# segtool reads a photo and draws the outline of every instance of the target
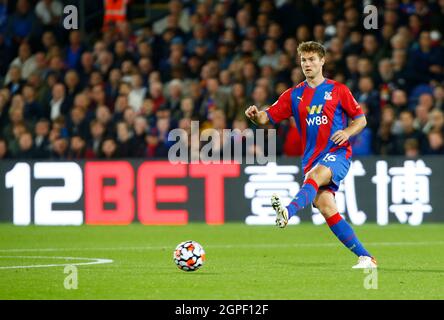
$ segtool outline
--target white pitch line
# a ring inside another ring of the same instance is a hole
[[[52,259],[75,260],[91,260],[88,262],[66,263],[58,264],[45,264],[39,265],[17,266],[6,266],[0,267],[0,269],[16,269],[33,268],[56,267],[71,265],[75,266],[88,265],[102,264],[113,263],[112,259],[91,258],[77,257],[65,257],[43,256],[0,256],[0,259],[4,258],[8,259],[9,258],[34,259]]]
[[[169,246],[129,246],[127,247],[107,247],[101,248],[97,247],[75,248],[22,248],[0,249],[0,252],[46,252],[69,251],[119,251],[142,250],[160,250],[173,248]],[[267,244],[237,244],[215,245],[206,245],[205,248],[223,249],[240,248],[244,248],[248,249],[253,248],[279,248],[292,247],[296,248],[301,247],[332,247],[340,245],[340,243],[334,241],[327,243],[301,243]],[[365,245],[372,246],[417,246],[440,245],[444,245],[444,241],[439,241],[421,242],[365,242]]]

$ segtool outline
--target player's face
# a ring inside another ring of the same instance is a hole
[[[301,54],[301,65],[303,72],[307,79],[308,78],[314,78],[319,75],[320,72],[322,72],[322,66],[324,65],[325,59],[320,57],[317,53],[313,52],[306,52]]]

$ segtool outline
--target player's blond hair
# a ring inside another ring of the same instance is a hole
[[[318,54],[320,58],[324,58],[326,54],[326,50],[323,45],[317,42],[313,41],[306,41],[308,42],[303,42],[298,46],[297,50],[299,55],[303,53],[307,53],[307,52],[311,53],[313,52]]]

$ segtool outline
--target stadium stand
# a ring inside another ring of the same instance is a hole
[[[315,0],[309,1],[266,0],[262,1],[171,1],[165,5],[166,13],[141,24],[133,24],[130,17],[137,17],[128,6],[129,19],[101,30],[102,21],[87,23],[84,31],[66,30],[62,27],[63,3],[57,0],[1,0],[0,8],[0,159],[81,159],[135,157],[147,158],[166,157],[170,143],[167,132],[175,128],[190,130],[191,120],[199,120],[201,128],[257,128],[244,117],[244,109],[253,103],[261,108],[271,105],[284,90],[304,80],[296,50],[299,43],[309,40],[320,41],[327,49],[325,76],[346,83],[367,114],[368,127],[352,140],[355,155],[402,155],[413,157],[424,154],[444,154],[444,1],[404,0],[366,1],[377,6],[379,15],[378,30],[366,30],[363,26],[363,5],[356,1]],[[296,143],[298,134],[294,122],[286,121],[277,127],[278,155],[295,156],[302,154],[300,146]],[[85,9],[90,13],[104,12],[103,5]],[[245,152],[259,152],[254,148]]]

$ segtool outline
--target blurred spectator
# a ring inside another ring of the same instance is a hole
[[[122,120],[127,124],[128,128],[132,128],[131,129],[134,127],[135,120],[137,115],[133,109],[129,107],[128,107],[124,109],[123,114],[123,118],[120,120]]]
[[[25,85],[22,90],[22,93],[24,98],[25,104],[24,109],[24,115],[26,119],[33,121],[35,121],[40,118],[44,116],[44,112],[42,107],[38,102],[36,99],[36,95],[35,90],[32,86],[28,85]]]
[[[392,92],[391,101],[390,101],[392,106],[393,106],[396,113],[398,116],[402,111],[406,111],[408,108],[408,102],[407,93],[403,90],[397,89]]]
[[[10,100],[9,94],[9,90],[7,89],[4,89],[0,90],[0,128],[4,128],[7,124],[8,120],[8,114],[10,105],[9,104],[9,98]],[[2,133],[0,130],[0,137]]]
[[[422,104],[418,104],[415,110],[415,116],[414,127],[423,132],[425,132],[425,126],[427,125],[429,118],[429,112],[426,106]]]
[[[363,49],[361,55],[361,56],[366,57],[372,61],[373,69],[377,68],[380,60],[381,60],[385,53],[382,51],[374,34],[366,34],[363,38]]]
[[[413,138],[409,138],[404,141],[404,146],[403,144],[404,151],[403,155],[407,157],[407,158],[411,158],[413,159],[418,158],[418,157],[420,153],[418,140],[417,140]]]
[[[38,121],[35,126],[34,133],[34,144],[35,150],[38,155],[43,158],[45,158],[49,156],[50,148],[50,142],[49,138],[50,128],[50,124],[49,120],[43,118]]]
[[[114,65],[114,58],[113,54],[105,49],[104,50],[97,54],[96,60],[96,69],[98,69],[101,73],[105,75],[109,75],[112,70],[116,70],[120,72],[120,70],[118,69],[113,69]],[[109,81],[112,82],[111,75]]]
[[[147,120],[149,127],[153,127],[155,125],[156,117],[155,112],[154,114],[153,103],[152,99],[146,98],[148,99],[145,99],[142,105],[141,113]],[[181,119],[174,119],[175,121],[179,121]],[[189,98],[191,101],[193,103],[192,100],[193,99]],[[194,107],[194,106],[192,103],[192,107]]]
[[[130,132],[126,123],[124,122],[118,122],[116,126],[117,128],[117,146],[121,157],[130,157],[132,156],[134,151],[133,144],[133,140],[131,140],[131,137]]]
[[[8,114],[9,122],[5,127],[2,127],[2,131],[0,135],[5,137],[8,139],[12,134],[12,129],[15,124],[22,122],[24,122],[24,101],[22,96],[21,95],[17,95],[15,96],[14,96],[9,107],[9,110],[7,110]]]
[[[111,70],[110,69],[109,78],[105,86],[105,93],[108,105],[108,103],[113,106],[119,94],[119,86],[121,79],[122,75],[120,69],[115,68]]]
[[[129,0],[104,0],[104,7],[105,13],[104,11],[103,26],[103,31],[107,31],[114,26],[126,21],[127,9],[127,5]]]
[[[18,138],[18,142],[19,148],[17,152],[15,154],[15,158],[22,159],[28,159],[39,158],[39,157],[34,147],[32,134],[30,132],[24,131]]]
[[[200,118],[204,120],[209,119],[209,115],[212,111],[216,109],[220,109],[226,111],[228,108],[228,97],[226,94],[219,90],[219,82],[217,78],[211,78],[207,80],[206,89],[206,93],[199,111]]]
[[[147,121],[143,116],[139,116],[135,118],[133,128],[133,135],[132,139],[133,149],[133,154],[134,156],[143,157],[145,153],[145,144],[146,144],[145,140],[147,132],[149,129],[147,122]]]
[[[51,147],[52,151],[51,155],[51,159],[60,160],[65,160],[69,158],[67,158],[68,150],[68,141],[66,138],[60,137],[56,139],[55,139]]]
[[[119,40],[115,42],[114,47],[114,67],[120,68],[122,65],[124,61],[133,61],[133,57],[131,53],[127,51],[127,48],[125,42],[121,40]]]
[[[385,59],[380,60],[378,66],[378,73],[376,79],[376,84],[375,89],[379,90],[379,97],[380,105],[382,106],[390,102],[390,98],[391,92],[396,88],[401,87],[401,85],[397,83],[394,77],[394,72],[391,60],[387,58],[383,58]]]
[[[84,36],[77,30],[65,32],[60,27],[62,0],[16,0],[7,2],[0,0],[0,135],[6,142],[9,156],[16,156],[20,151],[20,137],[26,132],[33,134],[33,146],[28,150],[27,137],[21,139],[25,157],[31,153],[56,159],[95,157],[155,157],[166,154],[171,144],[167,139],[169,131],[177,127],[189,132],[193,120],[200,120],[199,129],[213,128],[219,131],[231,127],[242,128],[255,125],[245,121],[244,109],[253,103],[262,108],[268,106],[285,90],[305,80],[296,48],[301,41],[314,40],[322,42],[327,50],[324,73],[327,78],[346,83],[367,114],[368,125],[362,133],[351,140],[356,154],[405,155],[440,154],[444,122],[444,49],[443,42],[444,1],[378,1],[374,3],[380,11],[380,27],[370,32],[362,29],[362,6],[352,1],[260,1],[256,7],[252,1],[168,1],[168,15],[135,31],[133,21],[126,21],[127,0],[105,0],[105,27],[100,35],[91,27]],[[299,133],[292,119],[277,125],[277,154],[300,155]],[[229,141],[223,137],[214,143],[216,155],[224,150]],[[249,154],[262,154],[268,151],[254,145],[248,150]],[[192,148],[186,138],[186,148]]]
[[[421,93],[418,100],[418,105],[424,106],[424,107],[427,111],[428,112],[432,109],[434,104],[433,97],[432,93]]]
[[[70,140],[69,149],[69,150],[67,154],[67,159],[86,159],[94,157],[94,153],[90,150],[88,149],[85,141],[83,137],[78,135],[73,135]]]
[[[80,107],[75,107],[71,110],[70,115],[68,119],[67,124],[68,131],[70,135],[79,135],[83,137],[86,137],[88,133],[88,125],[86,119],[86,113],[85,109],[79,106]]]
[[[103,124],[96,120],[91,121],[89,128],[90,128],[90,130],[89,135],[90,139],[88,139],[89,143],[88,148],[91,149],[94,155],[98,156],[101,151],[100,152],[101,145],[105,135],[105,128]]]
[[[37,16],[40,20],[43,25],[48,26],[57,26],[60,22],[61,17],[63,13],[63,5],[59,1],[55,0],[39,0],[35,8],[35,12]]]
[[[69,108],[68,101],[66,98],[66,93],[64,85],[60,83],[58,83],[53,86],[52,90],[51,99],[49,103],[49,117],[51,120],[55,120],[57,118],[61,115],[67,116]]]
[[[119,157],[119,155],[116,142],[115,141],[112,137],[106,137],[103,141],[100,148],[99,158],[104,159],[114,159]]]
[[[95,119],[103,125],[105,129],[106,135],[113,134],[115,130],[114,129],[115,124],[112,121],[112,117],[111,113],[109,109],[106,105],[98,105],[95,111]]]
[[[258,64],[261,67],[268,65],[272,67],[272,68],[276,70],[279,66],[279,62],[281,53],[278,49],[277,43],[272,39],[268,39],[265,41],[264,48],[264,55],[259,59]]]
[[[395,110],[391,106],[386,105],[382,111],[381,122],[378,130],[375,135],[373,148],[376,154],[385,155],[395,155],[396,151],[395,135],[393,134],[393,130],[396,118]]]
[[[185,33],[189,32],[191,27],[190,17],[187,9],[183,10],[183,6],[181,1],[177,0],[172,0],[168,2],[169,15],[153,24],[153,29],[156,34],[162,34],[166,30],[168,23],[168,19],[172,19],[170,18],[173,17],[177,20],[179,26]]]
[[[440,131],[444,134],[444,113],[442,110],[438,109],[433,109],[429,114],[429,119],[425,126],[424,125],[423,131],[427,133],[431,131]]]
[[[194,107],[193,100],[190,98],[182,98],[180,102],[180,109],[175,112],[173,112],[172,117],[176,122],[180,122],[180,119],[186,118],[190,119],[196,116],[196,113]]]
[[[168,147],[173,143],[169,141],[168,140],[168,135],[171,128],[171,124],[170,119],[169,117],[164,116],[162,117],[158,117],[156,125],[157,135],[159,139],[160,142],[167,147]]]
[[[94,58],[92,53],[87,51],[82,53],[80,57],[80,61],[78,69],[79,74],[80,82],[84,84],[87,84],[91,78],[94,72],[98,70],[96,68],[94,65]],[[100,76],[102,75],[99,71]]]
[[[108,101],[107,101],[105,92],[102,84],[96,84],[92,86],[90,87],[92,87],[89,93],[90,99],[92,102],[92,110],[96,109],[100,106],[104,106],[107,108],[109,108],[107,104]]]
[[[269,95],[268,90],[265,86],[256,86],[253,93],[252,97],[253,99],[252,104],[257,106],[259,109],[263,109],[265,107],[269,105],[269,101],[268,96]]]
[[[396,153],[402,155],[411,152],[413,153],[413,149],[421,150],[421,153],[424,153],[427,148],[427,142],[426,138],[422,132],[414,128],[414,120],[415,118],[413,112],[406,110],[401,112],[400,117],[400,122],[402,129],[401,133],[397,136],[396,143]],[[407,150],[406,148],[407,144],[412,150]],[[415,141],[415,145],[412,141]]]
[[[80,70],[80,67],[81,57],[85,49],[82,43],[82,37],[80,31],[74,30],[69,33],[69,44],[66,49],[66,59],[65,63],[67,67],[67,68],[72,69]]]
[[[444,87],[443,85],[439,85],[435,87],[433,95],[435,100],[435,104],[434,107],[438,109],[444,110]]]
[[[10,156],[8,148],[7,141],[5,139],[1,138],[0,139],[0,160],[7,159],[11,158],[10,157]]]
[[[77,94],[80,90],[80,80],[78,74],[75,70],[68,70],[65,75],[64,79],[64,83],[66,87],[66,93],[67,105],[70,106],[74,103],[74,99]]]
[[[54,48],[57,47],[57,40],[55,35],[53,31],[52,30],[48,30],[44,32],[43,33],[41,37],[41,50],[45,52],[48,52]]]
[[[245,92],[246,96],[250,97],[254,89],[257,76],[257,72],[255,64],[251,62],[245,64],[242,68],[242,79],[245,90]]]
[[[417,84],[423,83],[427,83],[431,80],[441,81],[443,79],[442,72],[444,64],[444,58],[441,47],[431,47],[430,31],[422,31],[419,36],[418,45],[411,50],[409,58],[410,68],[411,72],[415,74],[414,82]],[[414,18],[414,15],[410,16]]]
[[[244,113],[245,107],[251,105],[252,103],[251,99],[248,98],[245,93],[245,89],[242,83],[238,82],[233,84],[232,90],[231,94],[229,98],[228,105],[227,117],[229,121],[233,121],[237,117],[244,117]]]
[[[393,64],[393,69],[394,73],[393,78],[397,87],[400,89],[405,90],[408,88],[411,76],[407,68],[407,54],[406,50],[402,49],[393,50],[391,60]]]
[[[23,40],[28,39],[39,33],[40,29],[39,23],[37,18],[34,13],[28,0],[17,0],[15,10],[13,14],[9,17],[8,24],[6,29],[6,33],[9,42],[10,41],[15,45],[19,45]]]
[[[150,158],[167,157],[168,155],[168,151],[169,149],[165,143],[159,139],[159,133],[157,129],[158,128],[152,128],[148,133],[146,136],[146,156]]]
[[[22,79],[21,73],[21,69],[19,66],[15,65],[9,69],[8,76],[7,75],[8,80],[9,81],[5,82],[6,88],[8,88],[11,94],[11,95],[15,95],[17,93],[21,92],[22,88],[26,81]]]
[[[168,84],[167,102],[163,105],[170,110],[172,114],[179,112],[181,103],[182,94],[183,88],[183,84],[181,80],[175,79]]]
[[[35,56],[32,54],[30,45],[26,42],[24,42],[19,46],[18,57],[11,62],[10,67],[15,66],[19,67],[21,71],[21,78],[26,79],[37,69],[37,65],[35,60]],[[11,79],[7,76],[5,80],[7,83]]]
[[[429,147],[427,151],[427,154],[436,155],[444,155],[444,140],[442,131],[436,130],[438,131],[432,131],[428,133],[427,138],[428,136],[428,141]]]
[[[163,93],[163,87],[161,82],[156,81],[151,83],[150,82],[149,95],[152,100],[153,100],[154,112],[158,110],[160,106],[164,105],[167,102]]]
[[[372,78],[369,76],[362,76],[359,80],[358,89],[359,87],[359,92],[356,96],[356,100],[361,104],[365,104],[366,108],[368,111],[367,115],[369,127],[374,130],[377,129],[379,120],[381,116],[380,101],[380,97],[378,93],[374,88],[374,84]]]
[[[128,96],[129,104],[129,106],[133,108],[136,113],[139,113],[142,106],[143,101],[147,92],[147,88],[143,86],[143,80],[141,75],[139,74],[134,74],[132,77],[132,83],[131,90]]]

